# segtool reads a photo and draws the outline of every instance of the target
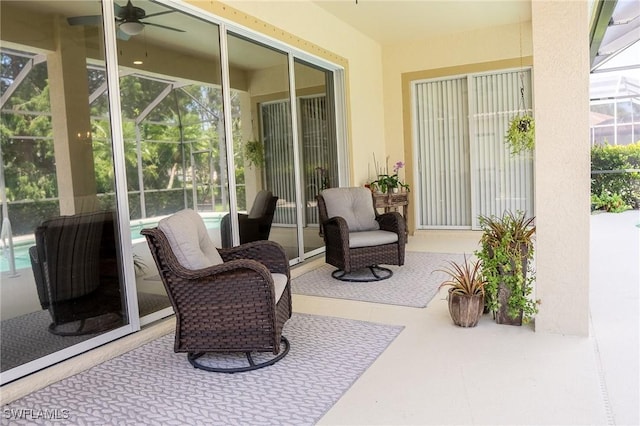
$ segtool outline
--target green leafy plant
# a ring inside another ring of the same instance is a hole
[[[264,163],[264,148],[263,144],[259,141],[256,140],[246,141],[244,148],[244,155],[247,160],[249,166],[262,167]]]
[[[535,139],[535,122],[533,117],[527,114],[522,115],[518,114],[510,121],[505,140],[509,147],[512,155],[516,155],[525,152],[529,152],[533,151]]]
[[[374,156],[374,162],[377,178],[368,185],[374,190],[378,190],[383,193],[391,192],[395,189],[403,188],[408,191],[410,191],[409,185],[401,181],[398,174],[400,169],[404,167],[405,163],[401,161],[394,163],[392,175],[388,171],[388,163],[389,157],[386,158],[387,164],[384,169],[381,169],[375,159],[375,154]]]
[[[485,291],[484,287],[486,282],[482,275],[479,261],[469,262],[465,256],[462,265],[452,261],[448,262],[449,266],[438,270],[447,274],[449,278],[441,283],[439,288],[450,286],[450,293],[462,295],[484,295]]]
[[[531,299],[533,289],[534,273],[531,263],[534,255],[533,239],[535,232],[534,218],[526,218],[523,212],[505,212],[501,217],[489,216],[479,216],[480,224],[483,231],[480,243],[482,247],[474,253],[480,259],[482,275],[485,282],[485,304],[489,311],[493,312],[497,320],[506,314],[511,320],[516,320],[521,317],[524,323],[529,322],[537,312],[538,302]]]
[[[640,141],[626,145],[611,145],[607,143],[593,146],[591,150],[591,169],[592,173],[591,188],[592,202],[596,201],[604,210],[614,211],[604,207],[609,205],[609,200],[618,204],[618,200],[611,200],[610,197],[620,197],[626,205],[633,209],[640,209],[640,160]]]
[[[621,195],[617,194],[611,194],[608,190],[604,190],[600,195],[591,194],[591,202],[594,210],[603,210],[609,212],[615,213],[619,213],[628,210],[632,208],[630,205],[626,204],[624,200]]]
[[[449,267],[438,270],[447,274],[449,278],[441,283],[440,288],[445,287],[450,287],[448,291],[448,306],[451,317],[455,325],[463,327],[475,327],[483,313],[485,290],[484,292],[485,281],[481,273],[479,261],[469,262],[465,256],[462,265],[455,262],[449,262]]]

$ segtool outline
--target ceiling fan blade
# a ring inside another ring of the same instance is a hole
[[[158,16],[167,14],[177,12],[174,10],[166,10],[168,11],[164,11],[151,14],[147,15],[145,15],[144,19],[149,19],[147,18]]]
[[[87,15],[89,16],[84,16],[68,17],[67,20],[68,24],[73,26],[76,25],[98,25],[102,24],[102,15]]]
[[[145,25],[148,25],[157,27],[161,28],[178,32],[186,32],[183,30],[179,29],[162,25],[148,22],[141,21],[139,21]]]

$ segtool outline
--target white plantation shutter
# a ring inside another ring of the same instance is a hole
[[[518,70],[427,81],[415,82],[412,87],[415,152],[417,157],[417,178],[418,228],[478,228],[478,215],[500,215],[506,210],[526,212],[529,216],[533,215],[533,163],[531,154],[511,155],[504,141],[509,121],[516,113],[531,112],[531,70]],[[524,103],[521,96],[521,87],[524,87]]]
[[[418,143],[417,151],[420,174],[419,191],[417,197],[420,213],[420,226],[425,227],[467,227],[471,225],[468,134],[468,114],[467,103],[458,100],[467,98],[467,78],[422,83],[415,88],[415,101],[418,106],[415,115],[416,130]]]
[[[288,100],[260,104],[261,112],[262,138],[264,142],[265,158],[265,176],[266,182],[265,187],[275,195],[279,197],[279,203],[275,211],[273,224],[296,224],[294,169],[290,106]]]

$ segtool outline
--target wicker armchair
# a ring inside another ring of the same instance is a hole
[[[289,352],[289,343],[282,333],[283,326],[292,315],[289,264],[283,249],[279,244],[269,241],[258,241],[227,249],[216,249],[206,235],[206,229],[199,215],[192,210],[184,210],[166,219],[173,220],[176,232],[171,231],[162,220],[157,228],[141,230],[145,236],[176,315],[176,326],[174,352],[187,352],[189,362],[195,367],[209,371],[230,373],[248,371],[271,365],[283,358]],[[229,353],[245,352],[249,366],[227,367],[200,362],[199,358],[208,353]],[[251,352],[272,352],[275,356],[263,362],[255,363]],[[185,238],[191,238],[200,249],[200,253],[194,254],[185,249]],[[198,258],[211,265],[197,264]],[[198,227],[197,236],[193,231],[193,226]],[[219,264],[214,258],[219,255]],[[175,238],[184,239],[176,243]],[[196,261],[190,265],[183,264]]]
[[[239,213],[238,217],[240,244],[261,240],[268,240],[278,199],[271,191],[261,190],[256,196],[251,209],[248,214]],[[230,214],[226,214],[221,220],[221,226],[220,224],[222,247],[227,248],[232,247],[231,218]]]
[[[48,329],[52,334],[63,336],[74,336],[102,332],[122,325],[123,313],[115,235],[114,211],[99,211],[73,215],[56,217],[43,222],[35,231],[36,244],[28,249],[37,292],[41,306],[49,311],[52,321]]]
[[[325,256],[326,262],[338,268],[331,274],[334,278],[346,281],[375,281],[389,278],[393,273],[390,269],[378,266],[382,264],[400,266],[404,264],[406,239],[404,218],[397,212],[378,214],[374,206],[370,191],[362,186],[353,188],[333,188],[322,191],[317,197],[320,222],[320,232],[324,239],[326,247]],[[361,269],[368,268],[370,274],[363,274]]]

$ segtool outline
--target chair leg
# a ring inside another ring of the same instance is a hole
[[[366,268],[370,271],[371,275],[361,273],[364,269],[347,273],[343,270],[338,269],[331,274],[333,278],[341,281],[350,282],[371,282],[384,280],[393,276],[393,271],[387,268],[382,267],[378,265],[373,265]]]
[[[266,367],[274,364],[286,356],[290,348],[290,344],[286,337],[281,336],[281,345],[283,346],[278,354],[274,357],[262,363],[255,363],[250,351],[245,353],[249,364],[249,366],[228,368],[216,367],[205,365],[196,360],[207,353],[205,352],[197,352],[199,353],[189,352],[187,355],[189,362],[196,368],[211,372],[226,373],[235,373],[251,371]]]

